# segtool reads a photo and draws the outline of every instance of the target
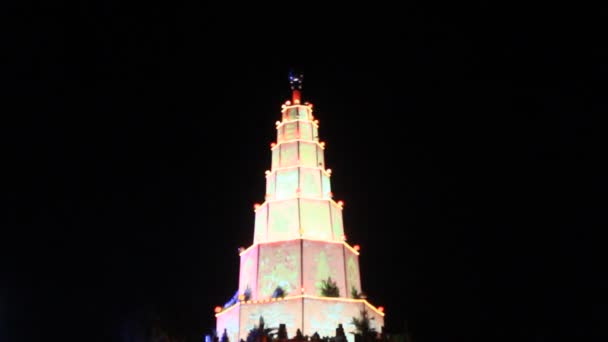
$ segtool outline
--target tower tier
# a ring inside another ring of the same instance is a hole
[[[295,295],[306,294],[318,296],[322,296],[323,281],[332,280],[338,286],[340,298],[352,298],[353,291],[360,293],[361,289],[358,252],[344,242],[340,243],[303,239],[292,240],[255,244],[240,254],[239,294],[246,298],[253,300],[263,300],[270,299],[277,287],[281,287],[285,295]]]
[[[334,336],[338,324],[342,324],[348,341],[354,342],[354,337],[352,333],[356,331],[352,321],[352,317],[360,317],[362,310],[366,310],[370,318],[370,327],[379,332],[384,324],[384,315],[364,299],[356,299],[327,298],[304,295],[299,295],[277,300],[241,302],[217,315],[217,329],[220,334],[225,330],[230,341],[246,340],[249,331],[257,326],[261,316],[264,320],[266,328],[278,328],[279,324],[285,324],[287,332],[289,338],[293,338],[299,328],[303,335],[312,336],[315,332],[322,336]]]
[[[256,209],[255,216],[254,243],[269,242],[302,238],[339,242],[344,241],[344,234],[341,205],[332,200],[297,197],[295,198],[272,201],[267,201]]]

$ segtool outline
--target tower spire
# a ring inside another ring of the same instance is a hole
[[[300,104],[301,96],[302,85],[303,79],[303,75],[300,73],[294,73],[292,70],[289,75],[290,86],[292,91],[292,102],[295,104]]]

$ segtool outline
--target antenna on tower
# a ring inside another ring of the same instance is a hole
[[[303,75],[300,73],[295,73],[292,69],[289,74],[290,88],[291,86],[292,94],[292,102],[295,104],[300,104],[302,85],[303,79]]]

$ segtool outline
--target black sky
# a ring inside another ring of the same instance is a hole
[[[351,244],[360,244],[362,282],[371,302],[386,307],[386,329],[401,332],[406,320],[416,341],[552,341],[559,337],[591,338],[589,333],[607,317],[599,309],[599,299],[587,302],[582,295],[606,288],[606,279],[594,270],[599,254],[591,242],[591,230],[605,227],[604,129],[598,119],[606,114],[607,46],[594,36],[603,21],[601,13],[578,16],[578,12],[461,4],[432,8],[411,2],[400,9],[346,5],[341,9],[295,7],[209,6],[198,3],[170,3],[127,6],[118,2],[93,2],[78,5],[54,4],[11,7],[4,11],[11,19],[3,36],[3,122],[3,260],[0,299],[0,341],[55,340],[119,341],[126,322],[142,312],[154,312],[175,335],[201,336],[214,327],[213,307],[225,303],[237,288],[238,248],[252,243],[254,203],[263,201],[264,182],[281,103],[289,97],[287,73],[293,67],[305,73],[303,98],[314,103],[336,198],[345,200],[345,228]]]

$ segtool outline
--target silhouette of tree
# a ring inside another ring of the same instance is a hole
[[[336,328],[336,332],[334,340],[336,342],[346,342],[347,340],[342,324],[338,324],[338,327]]]
[[[263,340],[269,340],[273,339],[276,333],[277,328],[266,328],[264,320],[262,316],[260,316],[259,323],[257,327],[253,327],[249,332],[247,337],[246,342],[259,342]]]
[[[229,342],[229,339],[227,334],[227,330],[225,328],[220,339],[220,342]]]
[[[243,294],[244,296],[244,300],[247,301],[251,299],[251,289],[248,283],[247,286]]]
[[[322,280],[321,287],[321,295],[327,297],[339,297],[340,295],[339,293],[339,289],[335,281],[332,280],[329,276],[327,280]]]
[[[277,286],[274,291],[272,295],[272,298],[283,298],[285,296],[285,292],[283,288],[281,286]]]
[[[278,339],[284,341],[288,339],[287,331],[286,329],[286,325],[284,324],[279,324],[279,326],[277,336]]]
[[[365,341],[371,341],[376,339],[377,333],[375,329],[371,325],[371,320],[375,319],[374,317],[370,317],[369,313],[365,308],[360,311],[360,317],[352,317],[352,323],[355,327],[355,332],[352,333],[359,336]]]
[[[306,339],[303,335],[300,329],[298,328],[296,332],[295,340],[301,341]]]

